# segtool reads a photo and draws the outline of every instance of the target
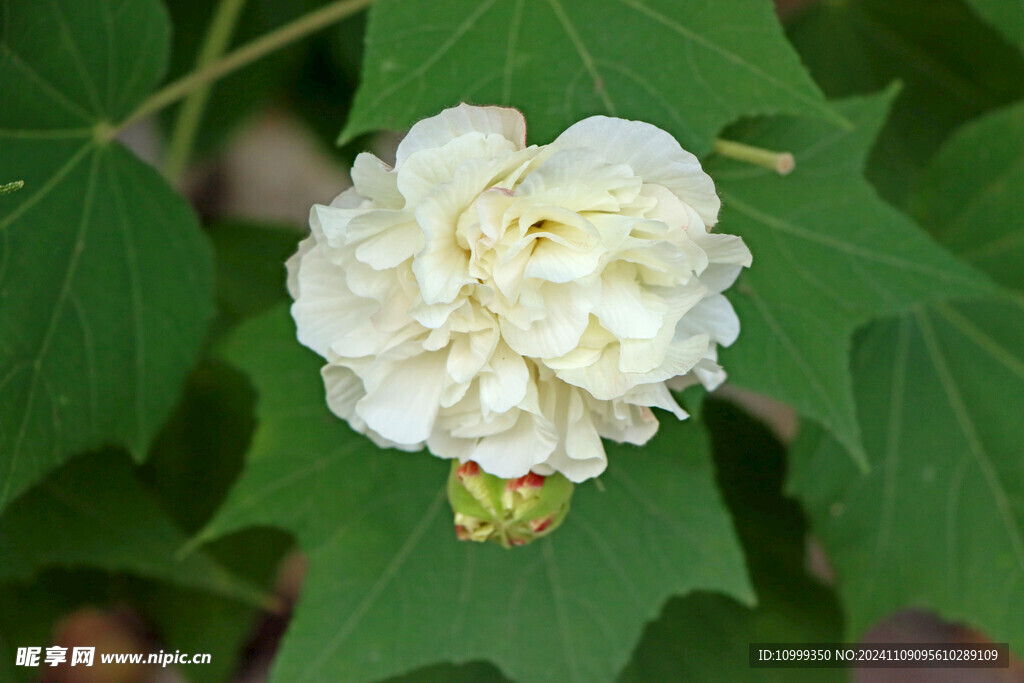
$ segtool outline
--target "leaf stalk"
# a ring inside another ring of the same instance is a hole
[[[781,175],[787,175],[795,169],[795,158],[790,152],[779,152],[765,149],[733,141],[718,139],[714,145],[714,152],[722,156],[769,169]]]
[[[197,86],[186,98],[178,112],[163,166],[164,175],[173,183],[178,179],[188,163],[199,127],[208,101],[212,82]],[[196,60],[196,70],[200,71],[211,64],[227,50],[239,17],[247,0],[221,0],[212,19],[202,46]]]
[[[197,88],[207,85],[273,52],[342,20],[370,5],[373,0],[338,0],[277,29],[233,51],[208,65],[189,74],[169,84],[144,101],[133,113],[114,128],[120,131],[160,110],[184,97]]]

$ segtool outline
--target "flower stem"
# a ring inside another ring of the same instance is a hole
[[[780,175],[787,175],[795,169],[795,160],[792,154],[788,152],[778,152],[756,147],[733,141],[717,139],[714,146],[714,151],[722,156],[769,169],[774,171]]]
[[[176,181],[188,163],[197,132],[208,100],[212,83],[206,83],[192,91],[185,100],[178,112],[163,167],[164,174],[172,182]],[[213,17],[196,60],[196,69],[201,70],[211,64],[224,53],[228,46],[236,24],[246,0],[221,0]]]
[[[371,4],[372,0],[338,0],[277,29],[243,46],[201,69],[193,72],[168,85],[147,99],[126,119],[113,129],[115,133],[154,113],[185,96],[195,89],[217,80],[289,44],[327,27],[355,13]]]
[[[24,186],[24,181],[20,180],[0,185],[0,195],[7,194],[16,191],[20,189]]]

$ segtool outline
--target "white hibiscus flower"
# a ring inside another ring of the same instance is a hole
[[[575,483],[599,475],[607,465],[601,437],[641,445],[659,428],[652,406],[686,417],[668,389],[698,382],[715,388],[726,376],[716,361],[716,345],[730,345],[739,333],[738,319],[722,293],[752,259],[740,237],[711,233],[720,205],[712,180],[669,134],[647,123],[597,116],[578,122],[547,146],[526,146],[526,122],[516,109],[462,105],[415,124],[398,148],[394,169],[367,153],[358,155],[351,172],[354,185],[328,205],[312,207],[311,233],[287,264],[299,340],[327,360],[322,372],[331,410],[379,444],[413,450],[426,446],[436,456],[476,462],[487,472],[505,478],[560,472]]]

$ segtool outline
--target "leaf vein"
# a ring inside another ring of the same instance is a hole
[[[618,0],[621,4],[636,11],[657,23],[662,25],[676,33],[689,43],[695,44],[715,53],[726,60],[752,73],[784,91],[794,98],[814,108],[829,114],[833,114],[825,104],[794,88],[763,69],[748,62],[733,52],[722,47],[699,33],[644,5],[636,0]]]
[[[145,441],[144,420],[147,390],[146,366],[145,361],[147,344],[144,321],[144,306],[142,300],[142,289],[138,258],[133,238],[122,186],[113,165],[109,164],[108,169],[112,193],[119,218],[119,225],[122,237],[126,268],[128,272],[131,301],[133,333],[132,339],[133,349],[133,362],[135,370],[135,423],[136,439],[132,445],[133,455],[140,459],[142,454],[135,451],[142,448]]]
[[[753,287],[749,291],[750,298],[773,333],[805,376],[811,388],[818,396],[824,405],[829,406],[829,412],[836,416],[836,407],[830,399],[829,393],[822,384],[814,371],[800,352],[797,345],[774,316],[769,306]]]
[[[898,472],[901,459],[900,444],[902,440],[906,386],[906,369],[910,346],[910,338],[906,318],[901,318],[899,322],[899,335],[892,361],[892,377],[890,385],[890,414],[886,432],[884,469],[882,473],[883,481],[883,491],[878,534],[872,560],[872,568],[868,571],[869,583],[865,592],[867,596],[872,596],[878,584],[878,570],[885,560],[884,553],[888,550],[892,531],[897,494]]]
[[[568,615],[566,611],[565,599],[554,556],[553,543],[549,542],[543,545],[543,555],[549,581],[551,588],[558,630],[561,637],[562,650],[569,667],[571,680],[581,680],[579,673],[579,666],[575,650],[572,643]]]
[[[53,86],[19,55],[13,51],[7,43],[3,41],[0,45],[0,50],[9,60],[38,85],[41,91],[48,95],[51,100],[60,105],[66,110],[80,119],[90,123],[93,119],[89,112],[68,98],[58,89]]]
[[[381,90],[371,103],[371,108],[375,107],[387,98],[410,82],[416,80],[439,60],[456,43],[475,25],[479,18],[494,6],[498,0],[487,0],[477,7],[436,50],[431,56],[421,62],[419,66],[387,88]]]
[[[548,0],[549,5],[556,16],[563,30],[575,49],[585,69],[591,78],[594,92],[598,94],[606,110],[612,115],[616,115],[616,108],[605,86],[604,80],[595,63],[591,54],[569,18],[565,12],[560,0]]]
[[[97,152],[93,159],[84,197],[82,217],[58,296],[38,351],[33,362],[33,369],[21,422],[18,429],[7,466],[7,476],[3,477],[4,481],[3,487],[0,491],[0,507],[8,501],[15,478],[11,476],[15,469],[21,455],[21,447],[26,433],[34,399],[42,374],[42,362],[47,353],[59,320],[63,312],[83,249],[85,236],[88,230],[88,220],[96,190],[100,156]],[[77,163],[77,156],[71,160]]]
[[[833,248],[851,257],[855,257],[927,275],[944,281],[970,285],[972,289],[977,289],[977,283],[971,278],[957,274],[951,274],[945,270],[929,266],[906,258],[883,252],[876,251],[824,234],[796,225],[779,217],[764,213],[745,203],[730,194],[722,192],[723,199],[728,198],[729,205],[748,217],[766,226],[809,241]]]
[[[43,140],[56,140],[82,138],[90,137],[93,133],[91,128],[83,127],[81,128],[51,129],[0,129],[0,139],[20,139]]]
[[[48,0],[58,25],[61,39],[67,49],[79,78],[95,110],[97,118],[103,118],[103,108],[99,98],[98,91],[75,41],[74,40],[65,16],[57,0]],[[103,5],[102,0],[98,4]]]
[[[916,316],[928,352],[947,398],[947,402],[955,415],[961,431],[968,443],[970,453],[974,458],[994,498],[999,515],[1009,538],[1019,569],[1024,573],[1024,541],[1013,517],[1007,493],[1003,488],[973,421],[953,378],[927,315],[922,311],[917,311]]]
[[[45,197],[71,173],[81,160],[92,148],[92,144],[84,144],[75,154],[71,156],[65,164],[52,175],[50,179],[33,194],[27,197],[20,206],[0,222],[0,231],[4,231],[15,221]]]
[[[502,104],[511,105],[512,78],[514,69],[514,57],[522,18],[523,10],[524,0],[516,0],[516,4],[513,13],[513,18],[510,24],[507,40],[507,44],[506,57],[503,72],[502,89]]]
[[[313,680],[313,674],[321,668],[351,633],[388,586],[396,577],[402,567],[433,523],[445,499],[445,490],[442,488],[425,511],[422,518],[412,530],[389,563],[336,633],[325,645],[320,654],[309,663],[301,680]]]

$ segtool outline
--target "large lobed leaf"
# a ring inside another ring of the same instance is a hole
[[[444,492],[447,464],[425,453],[407,454],[378,450],[326,410],[317,358],[297,344],[293,325],[283,309],[246,322],[228,345],[227,356],[250,375],[259,393],[258,428],[245,472],[218,515],[198,538],[200,542],[249,525],[274,525],[295,532],[311,561],[302,601],[276,664],[275,680],[371,680],[439,661],[492,660],[509,676],[524,680],[608,680],[625,664],[645,622],[656,616],[667,597],[696,590],[721,591],[749,604],[753,599],[735,536],[715,487],[707,445],[698,424],[666,421],[657,439],[644,449],[609,447],[611,466],[600,487],[593,482],[578,487],[570,514],[562,528],[548,539],[509,552],[496,546],[459,543],[455,538]]]
[[[860,0],[845,2],[816,2],[787,29],[801,58],[828,97],[837,98],[876,92],[897,80],[904,85],[869,157],[865,174],[886,200],[903,206],[912,190],[920,183],[920,174],[942,143],[961,124],[995,106],[1007,105],[1024,95],[1024,56],[1012,49],[959,0]]]
[[[742,235],[754,255],[754,265],[729,292],[743,326],[739,341],[721,354],[732,381],[791,404],[802,414],[825,424],[858,460],[864,460],[851,390],[849,367],[850,335],[872,317],[900,310],[919,301],[992,291],[988,281],[938,247],[907,217],[882,202],[861,175],[865,158],[895,92],[890,93],[846,101],[836,106],[857,127],[842,132],[823,124],[791,119],[775,119],[751,124],[734,131],[742,140],[761,147],[793,151],[797,161],[797,171],[785,178],[733,162],[713,161],[707,165],[723,200],[721,231]]]
[[[212,270],[209,249],[188,206],[153,171],[104,135],[108,125],[122,119],[160,78],[166,64],[169,24],[159,0],[7,0],[0,5],[0,84],[0,178],[23,178],[26,186],[20,192],[0,198],[0,509],[72,454],[107,444],[125,445],[139,460],[175,401],[180,385],[196,354],[212,312]]]
[[[444,0],[431,3],[427,20],[410,0],[380,0],[371,7],[362,80],[342,136],[343,141],[369,129],[406,129],[415,121],[461,101],[515,106],[525,112],[533,142],[548,142],[569,125],[586,116],[600,113],[645,120],[672,132],[686,148],[698,154],[708,152],[719,129],[743,115],[784,113],[817,116],[841,125],[843,121],[827,105],[785,39],[769,0],[735,0],[711,3],[700,0]]]
[[[805,440],[795,454],[795,472],[790,486],[804,501],[835,566],[852,638],[864,632],[873,622],[904,606],[928,607],[950,620],[965,621],[1024,653],[1024,499],[1024,461],[1021,454],[1020,406],[1024,403],[1024,307],[1011,301],[976,301],[964,306],[941,305],[873,325],[860,341],[855,364],[858,407],[873,471],[865,475],[842,463],[838,446],[822,435]]]
[[[176,555],[186,539],[141,486],[125,459],[115,453],[75,459],[13,504],[0,522],[0,583],[13,580],[28,581],[48,567],[80,568],[84,567],[131,573],[256,604],[264,600],[258,591],[235,577],[203,552],[179,560]]]
[[[863,333],[855,355],[855,389],[865,444],[874,468],[867,476],[836,463],[837,445],[819,433],[805,440],[795,454],[796,469],[790,484],[807,505],[815,528],[828,547],[837,572],[852,635],[859,634],[874,621],[903,606],[926,606],[953,620],[962,620],[1024,653],[1024,463],[1020,406],[1024,404],[1024,305],[1018,293],[960,302],[938,302],[872,325]],[[934,217],[937,235],[1005,284],[1020,286],[1020,260],[1012,258],[1012,242],[1019,227],[1020,193],[1012,190],[1024,141],[1012,127],[1020,107],[1000,112],[961,131],[939,155],[928,175],[940,184],[914,198],[923,216]],[[1005,241],[1006,257],[978,258],[976,251]]]

